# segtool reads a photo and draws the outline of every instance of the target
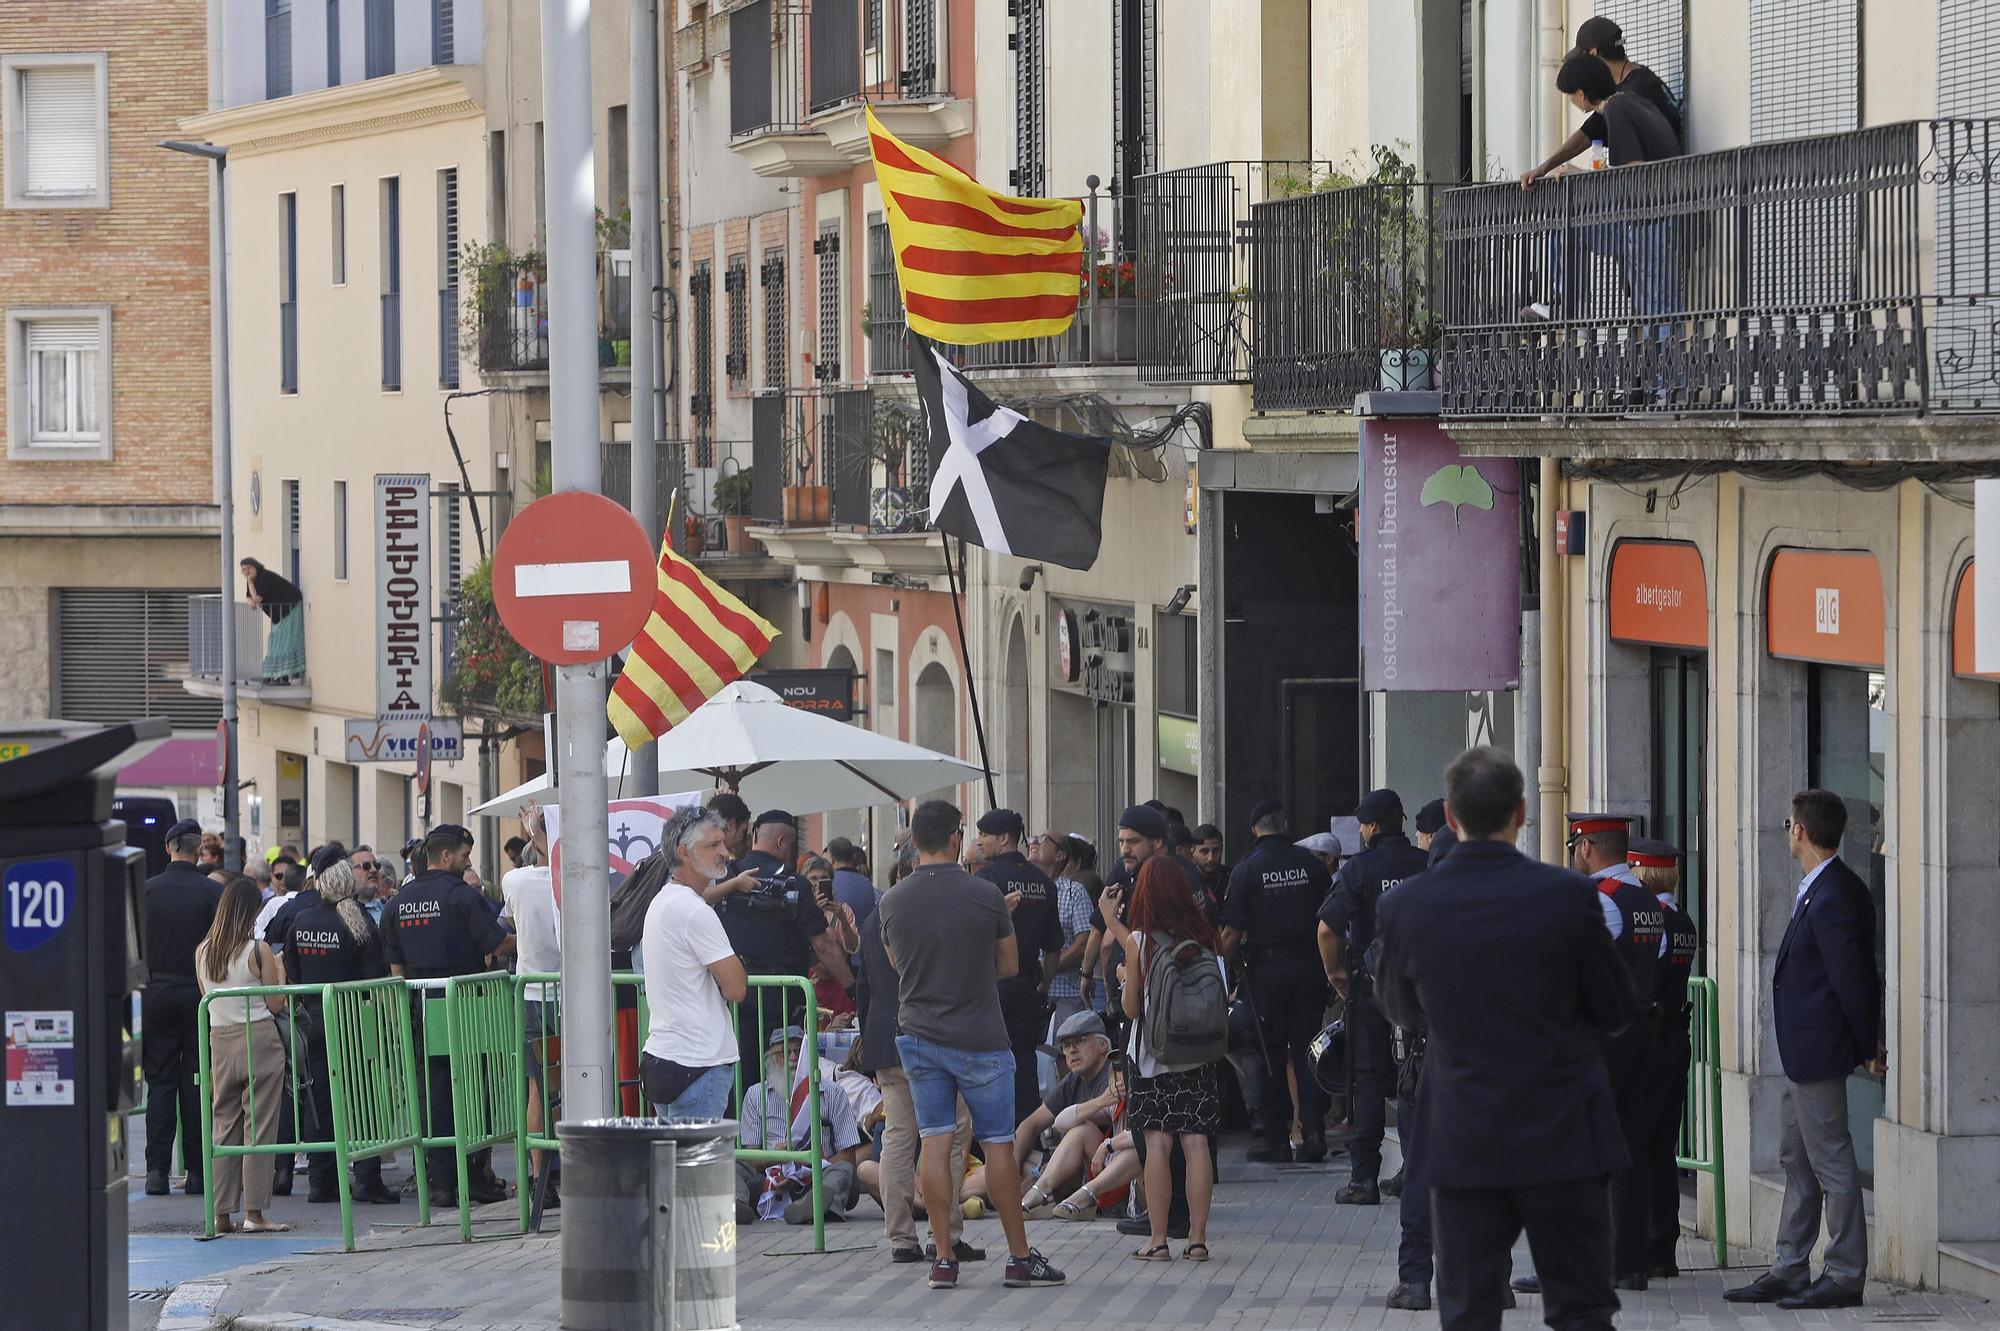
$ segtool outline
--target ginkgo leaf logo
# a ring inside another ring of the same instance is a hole
[[[1461,507],[1468,506],[1490,511],[1494,504],[1494,491],[1477,469],[1470,465],[1447,465],[1432,473],[1423,484],[1420,495],[1420,504],[1425,507],[1445,502],[1452,506],[1455,530],[1459,525]]]

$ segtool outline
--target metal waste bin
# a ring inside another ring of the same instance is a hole
[[[732,1331],[736,1324],[735,1120],[674,1121],[646,1118],[619,1118],[557,1125],[563,1168],[561,1322],[566,1331]]]

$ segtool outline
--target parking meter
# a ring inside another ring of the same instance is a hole
[[[146,979],[143,941],[145,853],[125,845],[124,824],[111,818],[116,771],[169,736],[166,720],[147,720],[105,728],[58,722],[0,723],[0,751],[20,754],[0,764],[0,1039],[4,1039],[5,1077],[0,1112],[0,1205],[13,1220],[6,1228],[6,1324],[122,1331],[127,1325],[127,1115],[137,1102],[139,1055],[130,1031],[130,996]]]

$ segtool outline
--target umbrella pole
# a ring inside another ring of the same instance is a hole
[[[967,695],[983,770],[986,795],[990,807],[1000,808],[996,795],[976,687],[963,616],[959,575],[954,569],[950,548],[951,536],[941,533],[941,542],[963,662]],[[959,565],[963,566],[963,540]]]

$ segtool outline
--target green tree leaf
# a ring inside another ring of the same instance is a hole
[[[1427,507],[1441,502],[1452,505],[1455,530],[1459,526],[1460,510],[1464,505],[1490,511],[1494,504],[1494,493],[1490,485],[1473,465],[1448,465],[1437,470],[1426,479],[1420,493],[1420,505]]]

